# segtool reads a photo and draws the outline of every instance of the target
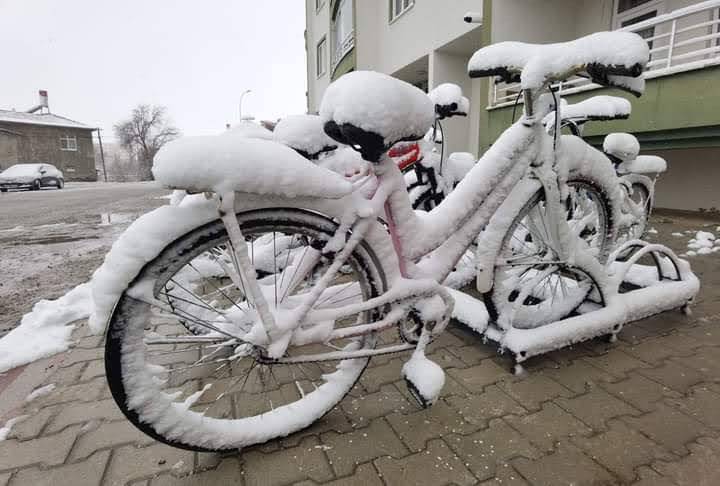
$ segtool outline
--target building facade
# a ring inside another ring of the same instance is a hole
[[[12,110],[0,110],[0,171],[18,163],[50,163],[62,171],[66,181],[97,181],[92,133],[96,129],[79,122],[51,113],[47,108],[47,95],[41,95],[41,104],[27,112],[19,112]],[[41,112],[43,108],[48,112]]]
[[[467,77],[466,65],[472,53],[484,45],[509,40],[544,43],[566,41],[597,31],[622,29],[636,32],[648,40],[651,52],[645,95],[638,99],[624,93],[599,87],[579,78],[559,86],[563,96],[571,103],[599,94],[609,94],[631,98],[633,113],[629,120],[589,124],[584,134],[590,143],[601,145],[605,133],[624,131],[637,135],[644,153],[662,155],[668,162],[668,171],[658,181],[656,206],[684,210],[717,210],[720,206],[720,192],[714,186],[720,182],[720,0],[484,0],[458,0],[451,2],[437,2],[433,0],[306,0],[306,37],[308,84],[308,111],[316,112],[328,83],[348,71],[369,69],[387,73],[427,90],[447,81],[459,84],[472,103],[469,118],[449,121],[445,131],[450,151],[468,151],[481,155],[510,123],[518,86],[497,84],[488,79],[472,80]],[[463,23],[465,12],[474,12],[482,18],[480,25]]]

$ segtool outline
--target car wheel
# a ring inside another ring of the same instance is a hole
[[[64,180],[62,179],[57,179],[57,187],[58,189],[62,189],[64,186]]]
[[[31,190],[35,191],[41,189],[41,181],[39,180],[35,180],[32,185]]]

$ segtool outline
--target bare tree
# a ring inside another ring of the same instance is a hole
[[[167,117],[165,106],[154,106],[142,104],[133,109],[130,119],[117,123],[113,128],[119,144],[131,153],[136,155],[139,165],[139,173],[142,180],[152,180],[153,176],[151,170],[154,157],[163,145],[179,136],[180,132],[177,128],[171,125]]]

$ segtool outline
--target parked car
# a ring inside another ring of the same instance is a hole
[[[50,164],[42,163],[32,163],[28,164],[15,164],[4,171],[0,173],[0,191],[5,192],[9,189],[21,189],[38,190],[44,187],[55,187],[61,190],[64,186],[64,178],[63,173],[54,166]]]

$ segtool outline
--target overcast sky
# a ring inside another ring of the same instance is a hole
[[[227,122],[237,123],[239,94],[246,89],[253,90],[243,100],[243,114],[268,119],[305,111],[304,0],[120,0],[0,0],[0,43],[3,47],[0,82],[0,108],[26,110],[36,104],[38,89],[48,89],[51,112],[105,129],[102,136],[110,138],[112,125],[127,116],[138,103],[165,104],[174,123],[186,134],[212,134],[222,130]]]

